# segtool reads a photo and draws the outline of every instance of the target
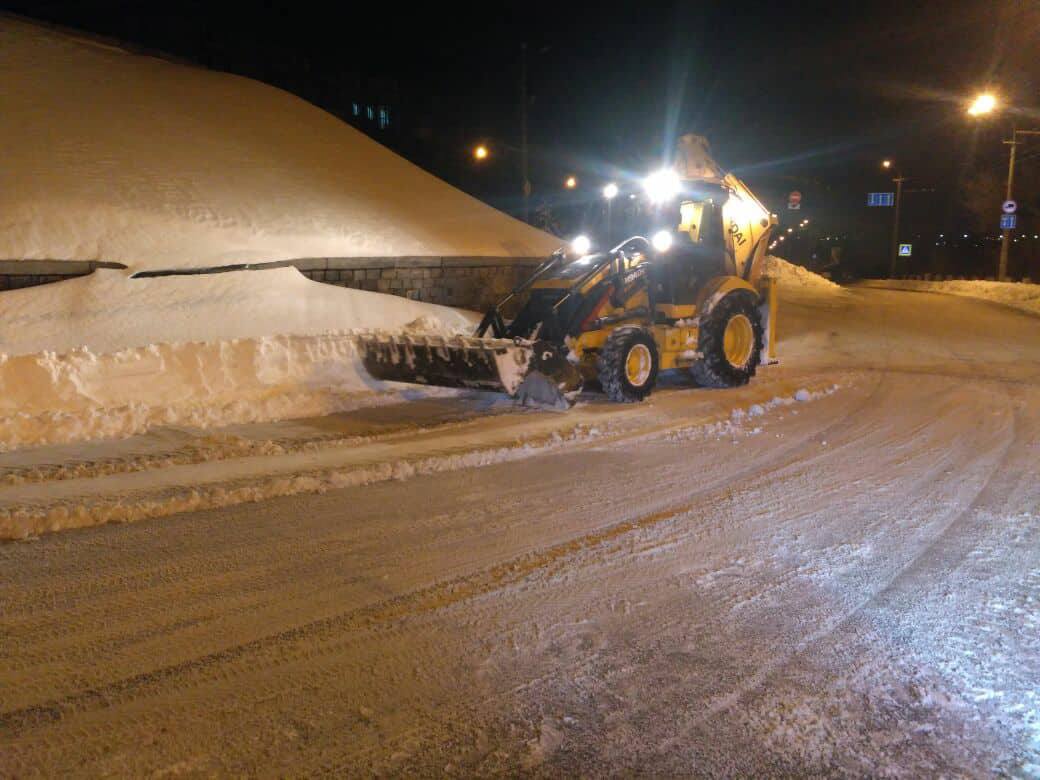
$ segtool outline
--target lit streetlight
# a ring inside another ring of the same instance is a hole
[[[976,97],[967,110],[967,113],[971,116],[982,116],[993,112],[997,106],[997,101],[994,95],[990,93],[982,93]]]
[[[489,155],[489,151],[485,145],[481,144],[476,147],[473,151],[473,155],[476,160],[481,161],[485,160]]]
[[[901,175],[897,170],[896,175],[892,180],[896,185],[893,225],[892,232],[889,277],[894,278],[896,273],[898,258],[898,246],[902,185],[906,178]],[[887,159],[881,162],[881,167],[886,170],[891,170],[893,167],[893,162]]]
[[[608,183],[603,189],[603,197],[609,201],[618,195],[619,191],[618,186],[614,183]]]
[[[577,187],[578,182],[576,176],[570,175],[572,176],[567,177],[563,185],[568,189],[573,189]]]
[[[1010,146],[1009,163],[1006,192],[1006,200],[1010,202],[1013,198],[1013,187],[1017,145],[1022,142],[1018,140],[1020,135],[1027,135],[1040,136],[1040,130],[1023,130],[1012,127],[1012,139],[1002,142]],[[976,97],[966,113],[973,117],[985,116],[995,111],[997,107],[997,100],[991,93],[983,93]],[[1011,229],[1005,228],[1002,232],[1002,239],[998,267],[997,280],[1002,281],[1006,280],[1010,244],[1011,240]]]

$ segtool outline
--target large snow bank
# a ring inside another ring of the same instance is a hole
[[[470,332],[476,315],[387,295],[341,288],[310,281],[292,267],[267,270],[135,279],[121,271],[97,271],[91,276],[0,295],[0,449],[138,433],[157,425],[183,424],[207,427],[232,423],[324,414],[358,405],[358,394],[386,387],[371,381],[360,367],[352,331],[380,329],[449,333]]]
[[[211,342],[278,335],[309,335],[365,329],[397,330],[421,317],[424,331],[458,333],[472,331],[471,318],[459,310],[382,294],[339,287],[309,280],[292,266],[272,269],[209,274],[132,278],[127,271],[100,269],[90,275],[44,286],[0,293],[0,353],[15,355],[47,351],[61,353],[83,346],[95,353],[106,353],[132,347],[183,342]]]
[[[547,256],[559,241],[468,196],[418,168],[331,115],[287,93],[252,80],[135,54],[0,16],[0,145],[3,149],[3,185],[0,189],[0,259],[104,260],[121,262],[132,268],[200,267],[307,257],[396,256]]]
[[[876,286],[956,295],[981,299],[1001,304],[1034,314],[1040,314],[1040,285],[1019,283],[982,281],[976,280],[946,281],[889,280],[865,282],[869,286]]]

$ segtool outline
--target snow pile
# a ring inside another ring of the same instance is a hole
[[[330,413],[358,406],[358,394],[386,388],[368,377],[360,366],[352,331],[377,329],[396,330],[412,329],[449,334],[470,332],[475,315],[439,306],[312,282],[291,268],[135,279],[121,271],[98,271],[88,277],[0,294],[0,448],[130,435],[158,425],[184,424],[202,427]]]
[[[15,355],[48,351],[60,353],[83,347],[95,353],[108,353],[134,347],[185,342],[214,342],[279,335],[306,336],[363,329],[413,330],[442,333],[470,333],[472,317],[456,309],[311,281],[291,266],[272,269],[211,274],[132,278],[127,271],[100,269],[90,275],[48,285],[0,293],[0,353]]]
[[[558,246],[557,239],[508,216],[433,177],[331,115],[287,93],[252,80],[144,56],[0,16],[0,84],[5,121],[0,124],[4,180],[0,192],[0,259],[104,260],[121,262],[132,268],[205,267],[306,257],[456,256],[546,256]]]
[[[947,281],[886,280],[865,283],[870,286],[892,287],[900,289],[941,293],[976,298],[1005,305],[1016,309],[1034,314],[1040,314],[1040,285],[1035,284],[973,280]]]
[[[766,273],[775,279],[781,291],[786,292],[820,293],[826,295],[844,292],[843,288],[827,279],[803,267],[774,256],[766,256]]]

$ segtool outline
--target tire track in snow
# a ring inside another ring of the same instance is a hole
[[[0,726],[18,730],[59,719],[62,712],[110,704],[125,697],[133,698],[169,680],[178,680],[179,687],[184,685],[183,676],[191,675],[250,656],[269,653],[271,646],[309,641],[317,637],[327,638],[330,634],[371,630],[374,623],[384,624],[479,597],[528,579],[536,572],[549,577],[554,568],[569,567],[578,553],[635,531],[699,512],[701,500],[698,492],[694,499],[613,525],[538,553],[518,558],[482,572],[398,597],[392,600],[242,644],[195,659],[80,692],[46,704],[0,713]],[[769,459],[789,462],[791,452],[799,444],[791,442],[772,454]],[[757,473],[763,465],[760,461],[745,467],[732,477],[739,482]],[[286,653],[283,648],[277,654],[276,665],[284,662]],[[863,409],[869,402],[869,397],[856,404]],[[824,429],[848,423],[840,420]],[[258,663],[254,660],[249,669],[255,670]]]

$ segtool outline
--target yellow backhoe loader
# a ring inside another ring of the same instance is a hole
[[[679,225],[646,236],[633,236],[606,252],[583,253],[561,248],[540,265],[531,277],[486,313],[472,337],[370,335],[360,339],[364,365],[374,377],[385,380],[501,391],[522,401],[564,405],[588,382],[597,382],[609,399],[623,403],[642,400],[650,393],[661,370],[688,369],[699,386],[730,387],[745,384],[772,355],[775,343],[775,294],[765,270],[766,251],[776,220],[739,179],[722,171],[712,159],[705,139],[686,135],[680,140],[676,164],[646,179],[647,194],[660,210],[678,211]],[[515,298],[524,301],[515,317],[507,322],[502,312]]]

